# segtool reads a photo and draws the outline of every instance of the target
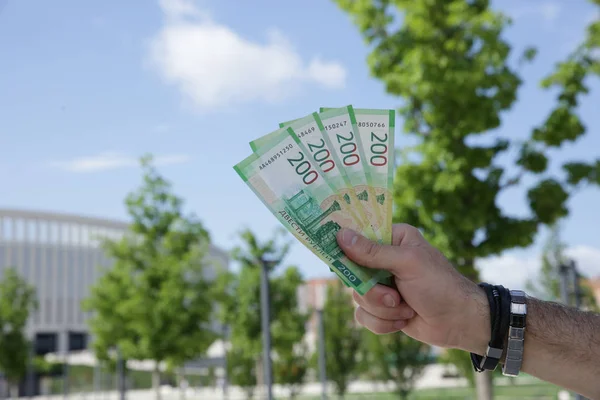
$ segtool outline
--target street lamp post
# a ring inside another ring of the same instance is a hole
[[[223,329],[222,338],[223,336],[224,355],[224,359],[223,372],[224,372],[222,389],[223,395],[223,399],[226,400],[228,399],[228,378],[229,380],[228,369],[227,355],[228,349],[226,343],[229,339],[228,330],[228,326],[224,324],[222,328]]]
[[[326,284],[322,284],[317,287],[315,303],[316,303],[317,320],[318,326],[318,347],[319,357],[318,355],[319,373],[322,390],[321,396],[322,400],[327,400],[327,384],[326,369],[325,346],[325,333],[323,313],[326,291]]]
[[[125,368],[124,362],[121,351],[118,344],[116,348],[117,361],[116,365],[117,369],[117,389],[120,400],[126,400],[126,391],[125,372]],[[159,384],[160,386],[160,381]]]
[[[261,262],[261,283],[260,287],[261,291],[261,323],[263,338],[263,360],[264,382],[266,389],[267,400],[273,400],[272,385],[272,369],[270,353],[271,349],[270,318],[270,304],[269,281],[269,262],[263,259]]]
[[[25,391],[28,398],[32,398],[34,395],[34,375],[35,371],[34,370],[34,366],[33,362],[35,350],[35,338],[36,340],[35,333],[30,340],[30,347],[28,353],[27,367],[26,376],[26,384]]]
[[[66,399],[69,397],[69,358],[70,336],[70,332],[67,328],[64,333],[64,339],[63,343],[64,347],[63,372],[63,398]]]
[[[562,302],[566,305],[570,305],[570,301],[569,278],[568,280],[569,275],[569,271],[570,267],[566,264],[562,264],[559,266],[560,284],[560,294]]]

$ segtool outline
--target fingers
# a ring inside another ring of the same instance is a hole
[[[404,302],[394,302],[392,306],[390,301],[393,297],[386,293],[382,295],[374,288],[362,297],[357,293],[353,291],[353,297],[356,303],[362,308],[371,314],[383,319],[390,320],[408,319],[413,317],[415,314],[414,310]]]
[[[350,259],[363,266],[371,268],[388,270],[398,276],[400,266],[406,263],[410,253],[402,250],[401,244],[404,240],[415,235],[414,231],[418,232],[415,228],[408,225],[400,224],[394,226],[393,233],[393,241],[394,245],[384,245],[371,241],[351,230],[347,229],[341,229],[337,235],[338,243],[344,252]]]
[[[363,308],[359,306],[355,312],[355,318],[358,323],[376,334],[386,334],[396,332],[403,329],[408,325],[408,321],[404,319],[396,320],[391,320],[383,319],[371,314]]]
[[[413,242],[420,239],[423,240],[423,238],[419,230],[413,226],[406,224],[400,223],[392,225],[392,246],[399,246],[408,242]]]
[[[402,300],[400,294],[397,289],[387,286],[381,284],[377,284],[364,295],[360,296],[356,291],[353,291],[353,295],[355,299],[360,298],[360,301],[365,301],[370,304],[377,305],[383,307],[394,307],[400,304]]]

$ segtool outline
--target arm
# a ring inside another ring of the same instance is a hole
[[[400,224],[394,226],[392,245],[379,245],[351,231],[343,230],[339,233],[338,242],[348,257],[367,267],[389,270],[394,276],[398,291],[388,287],[378,285],[362,297],[354,292],[354,298],[359,306],[356,311],[356,320],[375,333],[381,334],[401,331],[422,342],[448,348],[456,348],[483,355],[490,339],[490,319],[488,301],[482,289],[457,272],[441,253],[428,244],[414,227]],[[583,312],[556,304],[529,298],[527,304],[528,310],[522,371],[552,383],[568,388],[591,398],[600,399],[600,315]]]
[[[574,391],[593,399],[600,398],[600,315],[571,308],[555,303],[542,301],[528,297],[527,304],[528,310],[522,371],[546,381]],[[458,348],[481,355],[484,354],[490,337],[489,320],[489,312],[486,295],[481,291],[476,308],[475,317],[469,325],[469,329],[476,334],[472,337],[466,336]],[[483,325],[488,329],[480,329]]]

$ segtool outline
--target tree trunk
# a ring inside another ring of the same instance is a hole
[[[185,375],[183,371],[180,370],[178,373],[178,377],[180,392],[180,398],[181,400],[185,400],[186,398],[186,393],[188,386],[186,378],[185,380]]]
[[[9,395],[11,399],[13,399],[17,400],[19,396],[18,395],[18,384],[14,383],[9,383]]]
[[[262,398],[265,394],[264,386],[265,382],[263,371],[263,366],[262,357],[258,357],[256,360],[256,394],[258,394],[259,398]]]
[[[160,380],[161,376],[160,372],[159,363],[160,362],[156,361],[154,371],[153,369],[152,378],[153,388],[155,389],[156,399],[157,400],[161,400],[161,389]]]
[[[475,373],[475,384],[476,388],[477,400],[493,400],[493,377],[491,371],[485,371],[481,373]]]
[[[409,391],[401,389],[398,390],[399,398],[403,400],[407,400],[408,398]]]

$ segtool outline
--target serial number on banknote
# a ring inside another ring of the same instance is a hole
[[[259,166],[259,170],[261,170],[272,164],[273,162],[289,151],[293,148],[293,144],[289,144],[278,152],[276,153],[267,160],[265,161]]]
[[[311,133],[315,132],[316,128],[313,126],[306,130],[302,131],[296,135],[299,136],[297,137],[301,138]]]
[[[336,123],[335,123],[328,125],[325,126],[325,130],[330,130],[345,126],[346,126],[347,121],[345,119],[344,121]]]
[[[369,127],[374,128],[372,127],[382,128],[386,127],[386,124],[381,122],[371,122],[366,121],[362,122],[358,122],[358,126],[361,127]]]

